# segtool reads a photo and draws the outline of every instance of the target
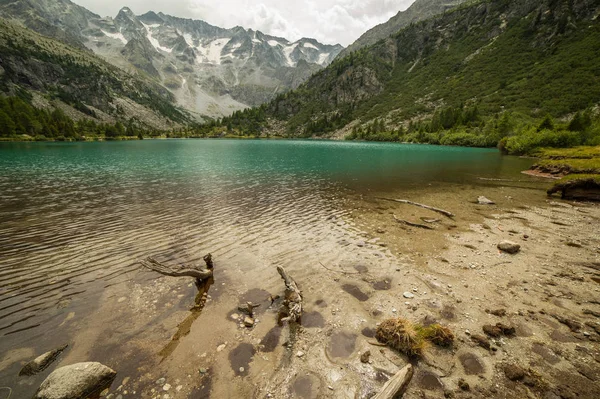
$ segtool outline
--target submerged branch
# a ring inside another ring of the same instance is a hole
[[[409,226],[414,227],[430,230],[434,230],[434,228],[430,226],[421,224],[415,223],[402,219],[397,218],[396,215],[393,215],[394,218],[397,222],[405,224]]]
[[[382,197],[376,197],[377,199],[395,202],[407,204],[419,207],[433,211],[441,214],[450,218],[452,218],[456,215],[448,211],[423,204],[418,203],[407,200],[401,199],[394,199]]]

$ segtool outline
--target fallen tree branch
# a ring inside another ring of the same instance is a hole
[[[430,226],[411,222],[406,220],[397,218],[396,215],[393,215],[394,218],[397,222],[405,224],[409,226],[414,227],[430,230],[434,230],[434,228]]]
[[[277,270],[284,281],[286,286],[285,293],[285,298],[283,302],[282,307],[280,310],[280,316],[279,323],[288,322],[297,322],[300,320],[302,313],[303,299],[302,294],[296,283],[281,266],[277,266]]]
[[[450,218],[452,218],[456,215],[448,211],[430,206],[402,199],[394,199],[382,197],[376,197],[377,199],[407,204],[419,207],[433,211],[441,214]]]
[[[371,399],[391,399],[402,396],[406,390],[412,378],[414,372],[412,364],[408,364],[403,368],[390,379],[385,384],[380,392]]]
[[[195,267],[187,267],[173,268],[157,261],[151,257],[141,261],[140,262],[144,267],[164,275],[174,277],[192,277],[196,279],[197,284],[204,280],[213,276],[213,267],[212,256],[209,254],[204,257],[204,259],[208,269],[203,269]]]

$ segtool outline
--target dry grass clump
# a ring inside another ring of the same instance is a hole
[[[454,335],[451,330],[438,324],[434,324],[426,327],[413,323],[408,320],[400,318],[386,319],[378,326],[375,337],[378,341],[406,354],[410,357],[421,357],[428,346],[432,343],[439,346],[451,346],[454,340]]]
[[[438,324],[433,324],[427,327],[423,327],[421,331],[424,338],[429,341],[438,346],[447,347],[451,346],[454,341],[454,335],[451,330],[447,327],[442,326]]]
[[[428,343],[413,323],[405,319],[399,318],[394,319],[388,319],[382,322],[377,329],[376,334],[376,340],[406,354],[410,357],[418,357],[422,355]]]

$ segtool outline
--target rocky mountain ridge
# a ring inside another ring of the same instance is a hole
[[[304,38],[294,42],[240,27],[226,29],[213,26],[203,21],[179,18],[159,13],[149,12],[143,15],[136,15],[127,7],[122,8],[115,18],[103,18],[67,0],[2,0],[0,4],[0,16],[9,17],[42,34],[57,38],[71,45],[88,48],[111,63],[127,71],[155,81],[167,87],[175,96],[178,104],[200,116],[219,117],[250,106],[255,106],[268,101],[278,94],[297,87],[311,75],[329,64],[344,47],[337,45],[324,45],[313,39]]]

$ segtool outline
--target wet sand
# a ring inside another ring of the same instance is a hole
[[[120,282],[106,287],[95,300],[96,307],[83,315],[65,314],[59,326],[69,347],[54,367],[80,361],[99,361],[117,370],[118,376],[106,397],[189,398],[291,397],[306,398],[363,398],[379,390],[385,381],[409,361],[395,350],[369,345],[378,322],[388,317],[403,317],[415,322],[437,322],[449,326],[458,338],[452,349],[429,348],[424,358],[416,363],[416,372],[405,397],[441,398],[452,392],[455,397],[568,397],[597,398],[600,393],[599,375],[598,318],[600,311],[600,206],[546,199],[539,189],[502,186],[468,187],[450,185],[385,196],[408,199],[446,209],[457,215],[452,219],[427,210],[377,199],[378,193],[349,196],[344,204],[348,212],[318,218],[321,234],[313,238],[310,226],[293,230],[286,239],[294,240],[292,260],[287,253],[284,264],[278,260],[283,248],[264,245],[248,248],[227,246],[227,255],[215,251],[215,283],[210,289],[206,307],[167,357],[159,355],[189,315],[197,290],[190,279],[162,277],[142,268],[130,272]],[[278,301],[272,304],[268,296],[283,295],[283,283],[274,267],[283,265],[303,289],[305,305],[302,327],[291,337],[289,328],[276,326]],[[491,339],[492,351],[481,348],[470,337],[482,333],[482,326],[499,322],[516,327],[516,337]],[[14,372],[40,348],[16,348],[0,358],[0,372]],[[260,304],[254,328],[243,327],[237,306],[248,301]],[[495,246],[506,238],[521,244],[522,250],[514,256],[499,252]],[[503,369],[515,364],[528,371],[528,378],[511,382]],[[48,372],[19,381],[22,392],[32,391]],[[396,222],[392,216],[433,226],[433,230],[410,227]],[[479,194],[492,199],[497,205],[476,205]],[[370,349],[371,362],[362,364],[359,356]],[[504,308],[506,315],[498,318],[488,312]],[[469,383],[469,392],[458,387],[459,378]],[[564,320],[578,322],[581,328],[572,330]],[[277,239],[265,232],[264,242]],[[412,293],[414,298],[403,298],[404,291]]]

